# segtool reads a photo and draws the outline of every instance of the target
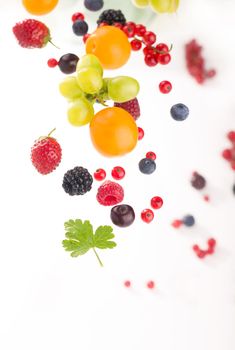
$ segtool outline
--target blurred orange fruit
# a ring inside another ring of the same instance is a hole
[[[105,156],[109,157],[116,156],[120,156],[130,152],[134,149],[137,143],[138,137],[138,129],[134,119],[128,112],[121,108],[115,107],[110,107],[102,110],[97,113],[93,118],[90,123],[90,135],[94,146],[97,150],[99,152]]]
[[[124,65],[128,60],[130,56],[131,51],[131,47],[127,37],[120,29],[112,26],[104,26],[99,28],[86,40],[86,52],[92,54],[96,55],[105,69],[115,69],[120,67]]]
[[[59,0],[22,0],[22,2],[26,10],[30,13],[34,15],[42,15],[46,14],[50,12],[54,9],[57,4]]]

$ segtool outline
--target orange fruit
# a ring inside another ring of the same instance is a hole
[[[90,134],[92,142],[97,151],[105,156],[109,157],[116,156],[120,156],[130,152],[134,149],[137,143],[138,137],[138,129],[134,119],[128,112],[121,108],[115,107],[110,107],[102,110],[97,113],[93,118],[90,123]]]
[[[46,14],[50,12],[54,9],[57,4],[59,0],[22,0],[22,2],[26,10],[30,13],[34,15],[42,15]]]
[[[96,55],[105,69],[115,69],[120,67],[124,65],[128,60],[130,56],[131,51],[131,47],[127,37],[120,29],[112,26],[104,26],[99,28],[86,40],[86,52],[92,54]]]

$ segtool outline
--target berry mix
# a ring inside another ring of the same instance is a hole
[[[122,67],[129,59],[132,51],[143,51],[145,65],[152,67],[159,65],[166,65],[170,63],[172,46],[164,43],[158,43],[156,34],[148,29],[142,24],[137,24],[127,20],[121,10],[108,9],[99,14],[97,21],[97,28],[93,33],[89,33],[89,25],[82,12],[77,12],[72,15],[72,32],[83,39],[86,54],[79,57],[73,53],[65,53],[59,59],[49,58],[47,62],[49,68],[58,67],[63,74],[67,75],[59,85],[59,91],[68,103],[67,120],[73,127],[90,126],[90,139],[96,151],[106,157],[124,156],[134,150],[138,142],[144,138],[144,130],[136,123],[141,115],[140,103],[137,97],[140,88],[139,83],[134,77],[122,76],[104,77],[105,69],[114,69]],[[115,226],[123,228],[128,227],[133,224],[136,219],[136,214],[134,208],[128,204],[123,204],[125,193],[122,181],[126,176],[126,170],[120,164],[108,170],[101,168],[97,169],[91,174],[89,170],[79,164],[65,173],[62,182],[62,187],[69,196],[81,196],[92,190],[93,180],[101,183],[98,188],[96,196],[97,203],[103,206],[110,207],[110,219]],[[114,237],[112,226],[100,226],[93,234],[93,229],[88,219],[84,222],[79,219],[65,222],[65,232],[66,238],[63,242],[64,249],[70,252],[72,257],[78,257],[92,248],[101,266],[102,263],[95,249],[115,248],[116,243],[112,241]],[[34,144],[31,150],[31,159],[32,163],[39,173],[45,175],[51,173],[59,166],[62,156],[62,149],[57,140],[51,135],[54,130],[46,136],[40,137]],[[13,28],[13,32],[20,46],[24,48],[44,48],[51,40],[50,29],[43,23],[34,19],[28,19],[16,24]],[[200,83],[216,75],[214,70],[205,71],[204,60],[201,55],[201,48],[194,39],[186,45],[186,60],[189,73]],[[161,209],[163,205],[163,199],[159,196],[153,196],[148,202],[149,207],[142,210],[138,217],[146,224],[154,222],[154,211]],[[157,155],[150,149],[138,163],[139,172],[143,175],[152,175],[156,170]],[[184,103],[176,103],[170,109],[169,114],[176,121],[185,121],[189,115],[189,109]],[[161,12],[174,12],[178,6],[178,1],[169,1],[168,8],[163,8],[153,1],[140,2],[136,0],[134,5],[144,7],[150,4],[154,10]],[[232,169],[235,170],[235,132],[232,131],[227,135],[232,144],[231,148],[224,150],[223,157],[230,162]],[[59,0],[48,3],[48,7],[25,5],[28,12],[35,15],[45,14],[53,10]],[[208,254],[213,254],[217,242],[212,237],[208,242],[208,250],[201,250],[197,244],[192,247],[198,258],[203,258]],[[172,222],[172,226],[177,229],[182,226],[191,227],[195,225],[195,218],[191,215],[186,215],[181,219],[177,219]],[[202,190],[206,185],[206,179],[195,171],[192,175],[191,184],[196,190]],[[104,0],[84,0],[84,7],[90,11],[100,11],[104,4]],[[158,83],[159,91],[163,94],[168,94],[173,89],[170,81],[165,80]],[[147,288],[152,289],[156,286],[153,281],[148,281]],[[96,103],[104,107],[99,112],[95,111]],[[123,284],[129,288],[132,283],[128,280]],[[209,202],[209,196],[204,194],[204,200]],[[112,181],[106,179],[107,175],[111,177]]]

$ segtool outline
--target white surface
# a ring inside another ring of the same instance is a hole
[[[127,66],[106,75],[129,74],[139,79],[141,86],[140,98],[142,114],[138,124],[145,129],[146,136],[133,153],[124,158],[111,160],[100,157],[91,146],[87,128],[75,129],[66,122],[66,102],[59,95],[57,86],[62,76],[58,70],[50,70],[46,64],[47,59],[71,51],[79,55],[83,54],[83,47],[71,31],[70,15],[78,9],[81,2],[63,0],[57,10],[42,19],[51,27],[55,44],[63,48],[60,52],[51,46],[41,50],[22,50],[17,44],[11,32],[14,23],[29,16],[24,12],[19,1],[0,0],[1,37],[0,42],[1,104],[1,200],[2,204],[0,258],[1,275],[0,302],[0,349],[51,350],[79,349],[86,350],[144,350],[235,350],[235,299],[234,258],[235,233],[234,198],[231,191],[234,175],[219,153],[229,145],[225,137],[226,132],[235,128],[234,81],[234,55],[233,34],[235,6],[233,1],[183,0],[177,15],[158,17],[152,27],[158,33],[158,40],[174,44],[172,64],[165,67],[149,68],[144,66],[142,54],[133,53]],[[95,199],[97,185],[95,181],[93,191],[83,197],[70,198],[61,189],[63,174],[76,165],[86,166],[92,173],[97,167],[104,167],[109,174],[113,165],[124,165],[128,174],[122,183],[126,189],[125,202],[134,205],[137,216],[136,223],[127,230],[115,229],[118,246],[115,250],[99,252],[105,266],[102,270],[92,253],[74,260],[61,248],[61,241],[64,237],[63,222],[71,218],[89,219],[94,225],[110,224],[109,209],[99,206]],[[29,160],[30,148],[34,140],[54,128],[58,128],[55,135],[63,147],[63,161],[55,173],[45,177],[38,175]],[[218,77],[199,87],[185,70],[183,44],[194,37],[203,45],[208,66],[218,70]],[[146,226],[138,217],[141,210],[149,206],[149,199],[155,195],[162,195],[165,203],[152,224]],[[190,173],[195,169],[207,178],[211,203],[207,205],[189,184]],[[218,240],[218,249],[215,255],[202,262],[194,256],[191,247],[194,243],[203,244],[211,235]],[[138,162],[149,149],[158,153],[157,170],[150,178],[140,174],[137,169]],[[169,115],[171,104],[182,102],[190,107],[190,117],[183,123],[176,123]],[[171,228],[170,221],[189,213],[193,214],[197,222],[196,228],[178,231]],[[162,79],[169,79],[173,85],[173,91],[166,96],[159,93],[157,86]],[[146,289],[145,282],[152,278],[157,284],[155,293]],[[125,279],[133,281],[133,290],[126,290],[122,284]]]

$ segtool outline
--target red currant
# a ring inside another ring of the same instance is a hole
[[[100,169],[97,169],[93,175],[94,177],[97,181],[101,181],[105,179],[106,177],[106,173],[104,169],[98,168]]]
[[[210,201],[210,197],[208,195],[204,195],[203,197],[204,201],[209,202]]]
[[[232,142],[235,142],[235,131],[230,131],[227,135],[228,139]]]
[[[125,171],[124,168],[120,167],[121,166],[117,166],[113,168],[111,174],[114,179],[119,180],[123,179],[125,175]]]
[[[216,240],[214,238],[210,238],[207,243],[208,243],[209,248],[210,247],[213,247],[214,248],[216,244]]]
[[[160,43],[156,45],[156,48],[159,53],[168,53],[169,51],[169,49],[167,45],[163,43]]]
[[[155,153],[151,151],[146,153],[146,158],[153,159],[151,160],[156,160],[156,158],[157,158]]]
[[[167,54],[159,54],[158,57],[158,63],[163,64],[161,65],[165,65],[168,64],[171,60],[171,56],[168,52]]]
[[[141,217],[144,222],[146,223],[150,223],[154,218],[154,214],[152,210],[150,209],[144,209],[141,213]]]
[[[122,29],[125,34],[126,34],[128,38],[130,38],[134,37],[135,33],[135,28],[136,26],[134,22],[127,22],[123,28]]]
[[[230,149],[225,149],[222,153],[222,157],[227,160],[232,160],[232,150]]]
[[[172,89],[172,84],[168,81],[162,81],[161,83],[160,81],[159,88],[161,93],[165,94],[169,93]]]
[[[143,37],[146,32],[146,28],[145,26],[141,24],[137,24],[135,28],[135,34],[138,36]]]
[[[143,37],[143,40],[146,46],[147,45],[152,45],[154,44],[156,40],[156,36],[155,33],[151,32],[152,31],[149,31],[145,32],[145,33]]]
[[[150,66],[151,67],[155,66],[157,65],[157,61],[155,60],[154,55],[150,54],[147,54],[145,57],[145,61],[146,65]]]
[[[160,209],[162,207],[163,203],[163,199],[161,197],[157,196],[156,196],[152,198],[151,201],[151,205],[153,209]]]
[[[83,41],[85,44],[88,38],[89,38],[91,34],[88,34],[88,33],[84,35],[83,37]]]
[[[198,257],[198,258],[202,259],[206,256],[206,252],[202,250],[200,250],[196,253]]]
[[[58,65],[58,61],[56,59],[52,58],[48,60],[47,63],[48,67],[53,68],[57,66]]]
[[[216,75],[216,71],[213,69],[212,69],[206,72],[206,74],[207,78],[211,78],[215,76]]]
[[[193,249],[196,253],[200,251],[200,249],[198,245],[194,245],[193,248]]]
[[[141,41],[136,39],[135,39],[130,42],[132,50],[135,51],[139,51],[141,49],[142,45]]]
[[[142,140],[144,136],[144,130],[140,127],[138,127],[138,140]]]
[[[150,289],[154,289],[155,288],[155,284],[154,281],[149,281],[147,284],[147,288]]]
[[[128,288],[132,287],[131,286],[131,282],[128,280],[124,282],[124,286]]]
[[[78,12],[76,14],[75,12],[72,16],[72,21],[74,22],[78,20],[82,20],[81,21],[85,19],[85,17],[82,13]]]
[[[182,221],[177,219],[173,221],[171,225],[175,228],[179,228],[182,224]]]
[[[146,46],[143,50],[144,55],[151,54],[153,55],[154,53],[154,48],[150,46]]]
[[[206,253],[210,255],[214,253],[214,247],[209,247],[206,252]]]

